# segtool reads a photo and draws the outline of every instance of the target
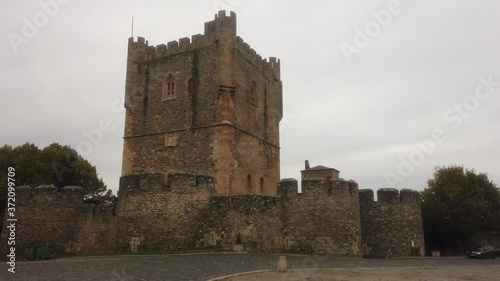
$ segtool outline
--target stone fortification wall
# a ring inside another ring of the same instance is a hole
[[[204,240],[205,245],[220,247],[225,249],[229,249],[272,252],[277,249],[276,238],[281,232],[281,207],[279,198],[270,196],[254,195],[241,195],[232,197],[222,196],[215,196],[211,198],[210,204],[205,217],[202,222],[205,226],[204,232],[208,236],[209,240]],[[210,242],[211,235],[215,235],[216,243]]]
[[[21,186],[16,189],[16,253],[22,256],[26,248],[30,246],[45,243],[52,244],[56,255],[70,252],[85,253],[93,253],[114,251],[116,234],[115,228],[116,224],[115,203],[97,205],[83,203],[83,191],[82,187],[69,186],[59,189],[51,185],[41,185],[33,188],[29,186]],[[2,245],[6,245],[7,233],[2,233]],[[4,219],[4,229],[8,222]]]
[[[156,173],[152,174],[133,174],[122,177],[120,183],[118,213],[118,249],[122,251],[129,251],[131,240],[138,240],[138,250],[167,249],[186,249],[196,247],[196,242],[202,238],[203,227],[200,223],[201,218],[208,205],[210,196],[215,192],[213,178],[188,174],[169,174],[166,183],[164,173]]]
[[[278,197],[262,195],[244,195],[224,196],[216,193],[213,177],[187,174],[169,174],[166,181],[163,173],[137,175],[122,176],[118,203],[98,204],[83,204],[83,190],[79,187],[65,187],[59,191],[55,186],[21,187],[17,189],[17,204],[16,247],[18,254],[23,253],[25,248],[34,244],[51,243],[58,254],[65,253],[91,254],[116,251],[147,250],[214,248],[272,252],[280,252],[330,255],[335,256],[356,256],[383,257],[421,255],[425,254],[419,195],[417,191],[384,189],[378,191],[378,201],[374,201],[373,190],[359,190],[354,181],[302,181],[302,193],[297,193],[298,185],[295,179],[284,179],[278,185]],[[2,238],[2,246],[7,245],[5,233]]]
[[[377,195],[379,201],[374,202],[374,192],[370,189],[364,189],[359,191],[360,197],[361,217],[363,248],[363,255],[373,257],[387,257],[400,256],[423,255],[425,254],[424,238],[420,202],[420,197],[417,191],[406,189],[399,191],[395,189],[388,188],[378,190]]]
[[[213,177],[187,174],[172,174],[168,176],[168,182],[164,183],[164,174],[129,175],[122,177],[120,185],[119,203],[118,240],[119,250],[129,251],[132,240],[138,241],[138,250],[213,248],[231,249],[240,247],[246,250],[272,250],[274,239],[281,228],[279,199],[275,197],[256,195],[221,196],[216,194]]]
[[[302,181],[302,193],[297,193],[297,181],[293,179],[280,181],[278,188],[278,193],[281,198],[283,228],[282,233],[283,249],[289,252],[323,254],[337,256],[360,256],[361,230],[359,201],[357,184],[352,181],[332,181],[328,184],[324,181]]]

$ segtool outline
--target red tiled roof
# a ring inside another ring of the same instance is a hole
[[[320,165],[313,167],[306,170],[320,170],[329,169],[333,169],[331,168]]]
[[[339,171],[333,168],[327,167],[321,165],[317,165],[319,166],[316,166],[302,171],[307,171],[322,170],[334,170],[338,172]]]

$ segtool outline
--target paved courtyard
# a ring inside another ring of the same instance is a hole
[[[83,258],[72,258],[56,259],[45,261],[20,262],[16,263],[16,274],[7,272],[7,264],[3,263],[0,274],[0,280],[48,280],[52,281],[87,280],[131,281],[136,280],[183,280],[204,281],[218,277],[236,273],[263,270],[276,270],[278,256],[265,254],[247,254],[226,253],[222,254],[168,255]],[[490,260],[472,260],[464,258],[408,258],[374,259],[339,258],[289,255],[287,261],[289,269],[309,269],[314,271],[321,272],[331,268],[360,270],[368,268],[394,267],[417,268],[427,269],[437,267],[446,267],[453,271],[457,268],[471,267],[469,269],[486,268],[483,270],[500,270],[500,259]],[[334,279],[314,279],[301,277],[293,280],[336,280]]]

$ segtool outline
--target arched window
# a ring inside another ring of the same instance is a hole
[[[260,185],[259,183],[260,187],[260,192],[263,193],[264,189],[264,180],[262,176],[260,179]]]
[[[254,80],[252,83],[251,90],[251,97],[250,95],[251,103],[253,103],[255,105],[259,104],[258,103],[258,89],[257,84]]]
[[[166,78],[167,90],[167,96],[171,96],[175,94],[175,82],[174,78],[172,74],[171,74]]]
[[[163,90],[162,99],[165,100],[175,98],[175,80],[173,75],[171,74],[169,74],[165,79],[163,85]]]
[[[246,189],[249,191],[251,191],[252,187],[252,181],[251,176],[252,175],[248,174],[246,180]]]
[[[189,94],[193,94],[195,90],[194,87],[195,89],[195,82],[193,78],[192,78],[188,80],[187,87],[187,91]]]

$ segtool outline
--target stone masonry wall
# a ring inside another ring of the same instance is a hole
[[[164,249],[191,249],[196,247],[196,242],[203,237],[201,222],[201,218],[207,208],[210,196],[215,192],[213,178],[209,177],[186,174],[170,174],[166,185],[162,173],[136,175],[134,174],[122,177],[120,182],[118,214],[118,250],[123,251],[130,251],[130,242],[133,237],[140,239],[139,250]]]
[[[378,201],[374,203],[374,195],[373,190],[367,189],[360,190],[360,197],[361,217],[363,248],[365,256],[376,257],[384,257],[421,255],[425,255],[424,237],[419,192],[407,189],[399,190],[389,188],[377,190]]]
[[[297,181],[293,179],[280,181],[278,188],[278,193],[281,198],[283,212],[282,217],[283,223],[282,238],[284,250],[290,252],[339,256],[360,256],[361,231],[358,187],[355,182],[333,181],[328,184],[324,181],[302,181],[302,193],[297,193]]]
[[[105,203],[100,205],[88,204],[84,204],[80,212],[77,231],[73,240],[68,241],[65,245],[65,252],[71,252],[88,254],[105,253],[113,252],[116,250],[117,228],[117,216],[116,211],[117,207],[117,203]]]
[[[272,252],[276,249],[275,238],[281,231],[281,206],[278,197],[255,195],[240,195],[231,197],[223,196],[215,196],[211,198],[209,206],[206,213],[206,217],[201,222],[206,227],[204,231],[206,235],[215,234],[216,242],[211,246],[227,249],[237,249],[236,247],[241,246],[238,250],[243,250]]]
[[[214,80],[213,73],[216,68],[216,61],[213,54],[216,50],[216,45],[201,47],[172,55],[143,61],[141,59],[143,43],[131,41],[129,45],[129,53],[127,75],[126,106],[126,125],[123,170],[124,175],[130,173],[164,172],[172,173],[181,172],[199,174],[210,174],[214,172],[214,167],[210,157],[212,153],[214,129],[206,126],[215,123],[215,111],[217,107],[217,100],[218,88]],[[162,97],[164,79],[171,74],[175,79],[175,96],[168,99]],[[191,78],[195,81],[193,92],[188,92],[188,83]]]
[[[233,194],[258,194],[272,196],[276,196],[277,181],[279,178],[279,149],[267,144],[263,141],[251,136],[244,132],[236,131],[236,142],[240,148],[235,150],[235,158],[238,164],[242,168],[233,170],[234,177],[233,188]]]
[[[34,244],[47,243],[53,244],[57,254],[70,253],[88,254],[131,250],[131,242],[135,243],[139,251],[173,249],[217,248],[272,252],[280,252],[342,256],[360,256],[362,251],[365,256],[378,257],[424,255],[423,234],[418,193],[414,191],[385,189],[378,192],[379,202],[373,202],[373,190],[359,190],[355,182],[335,181],[328,184],[324,181],[303,181],[303,193],[297,193],[297,180],[282,180],[278,185],[279,197],[256,195],[221,196],[215,192],[214,181],[212,177],[186,174],[170,174],[166,183],[164,173],[122,176],[118,204],[82,204],[83,190],[78,187],[66,187],[59,191],[54,186],[19,187],[17,191],[17,253],[21,256],[26,247]],[[4,234],[2,245],[7,245]],[[412,251],[411,240],[415,244]]]
[[[16,224],[16,249],[17,255],[23,256],[25,248],[37,244],[48,243],[54,246],[55,254],[60,254],[69,252],[86,253],[110,252],[115,250],[115,234],[116,218],[114,214],[115,204],[96,205],[83,203],[83,189],[79,187],[68,186],[59,190],[53,186],[40,186],[32,188],[28,186],[21,186],[16,189],[16,216],[18,220]],[[2,236],[2,245],[6,245],[6,237]]]
[[[210,247],[229,249],[238,244],[248,250],[272,250],[275,236],[280,232],[281,226],[280,218],[281,210],[279,198],[259,195],[223,196],[216,195],[213,178],[205,176],[199,176],[187,174],[172,174],[168,176],[168,185],[163,185],[164,174],[148,174],[144,175],[130,175],[122,177],[120,185],[119,204],[118,239],[119,250],[129,251],[131,239],[136,238],[140,240],[138,250],[212,248]]]
[[[233,66],[233,84],[237,86],[234,98],[234,115],[233,122],[238,128],[235,137],[235,160],[239,168],[233,170],[234,180],[233,189],[235,194],[262,194],[276,197],[276,186],[280,178],[279,171],[279,123],[282,117],[282,84],[279,74],[279,60],[271,58],[272,67],[266,64],[262,64],[262,60],[258,61],[252,60],[259,55],[238,37],[234,45],[236,61]],[[252,183],[248,186],[246,181],[249,175]]]

